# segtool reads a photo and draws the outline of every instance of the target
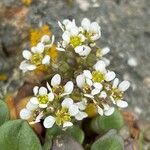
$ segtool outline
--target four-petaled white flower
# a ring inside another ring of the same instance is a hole
[[[78,103],[74,103],[72,99],[70,98],[66,98],[62,101],[61,105],[63,112],[59,111],[59,116],[57,112],[55,117],[51,115],[46,117],[44,120],[43,124],[45,128],[51,128],[56,122],[56,124],[61,123],[62,127],[65,128],[73,125],[73,123],[72,123],[70,118],[73,117],[75,117],[75,119],[80,120],[81,120],[87,117],[87,114],[84,112],[80,110],[82,110],[81,108],[82,106]]]
[[[111,99],[115,105],[116,104],[118,107],[123,108],[124,108],[128,106],[128,103],[127,102],[123,100],[124,96],[125,95],[123,95],[126,90],[130,87],[130,82],[128,81],[122,81],[119,85],[119,79],[117,78],[115,78],[113,82],[112,93],[110,97],[111,97]]]
[[[97,22],[91,22],[89,19],[85,18],[84,18],[81,23],[82,29],[83,27],[84,33],[85,31],[88,39],[89,37],[91,41],[95,41],[99,39],[101,36],[101,28],[98,24]]]
[[[52,36],[52,41],[48,35],[44,35],[41,39],[41,40],[37,45],[32,47],[30,52],[30,50],[23,50],[23,53],[22,54],[25,60],[21,62],[20,66],[19,67],[19,68],[24,71],[23,72],[35,70],[38,66],[42,65],[46,65],[46,66],[50,64],[50,56],[45,53],[45,49],[52,47],[52,46],[54,42],[54,36]]]
[[[52,77],[51,82],[51,87],[47,82],[47,86],[49,90],[55,94],[60,96],[61,97],[71,94],[74,88],[74,85],[72,81],[68,81],[63,87],[61,84],[61,76],[58,74],[56,74]],[[58,92],[59,90],[59,94]]]

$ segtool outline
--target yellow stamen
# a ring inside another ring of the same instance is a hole
[[[43,58],[42,54],[38,53],[36,53],[32,55],[31,59],[31,63],[36,65],[37,66],[42,64],[42,60]]]
[[[47,104],[48,102],[48,95],[39,95],[38,98],[40,104]]]
[[[105,76],[104,73],[103,73],[99,71],[93,71],[92,74],[92,80],[95,82],[101,82],[105,80]]]
[[[68,114],[68,109],[64,107],[62,109],[57,111],[56,114],[56,124],[60,126],[64,124],[63,123],[70,121],[71,121],[71,117],[69,113]]]
[[[114,99],[115,100],[119,100],[123,99],[124,95],[124,93],[117,88],[113,88],[111,92],[113,93],[111,94]]]
[[[81,38],[78,36],[74,36],[70,38],[70,42],[73,47],[79,46],[81,43]]]

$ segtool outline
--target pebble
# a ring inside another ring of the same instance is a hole
[[[137,60],[136,58],[132,57],[131,56],[128,60],[127,64],[132,67],[136,67],[138,65]]]

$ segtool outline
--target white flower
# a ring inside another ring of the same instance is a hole
[[[54,99],[54,95],[52,91],[50,91],[48,92],[47,88],[43,87],[40,87],[40,88],[36,86],[33,88],[33,90],[35,97],[33,97],[30,99],[30,103],[34,105],[37,105],[41,108],[46,108],[48,105],[50,101],[51,103]]]
[[[115,104],[119,107],[124,108],[128,106],[128,103],[126,101],[122,100],[123,98],[123,93],[129,88],[130,84],[130,82],[128,81],[122,81],[119,85],[119,79],[117,78],[115,78],[113,82],[113,86],[112,91],[111,98],[114,104]]]
[[[84,112],[83,112],[79,110],[83,110],[79,108],[83,108],[83,103],[74,103],[72,99],[71,98],[67,98],[65,99],[64,99],[62,103],[62,107],[64,107],[68,108],[68,113],[69,111],[70,116],[74,116],[76,118],[74,119],[81,120],[87,117],[87,114]]]
[[[93,77],[96,82],[100,82],[105,80],[106,81],[112,81],[115,77],[116,76],[115,72],[111,71],[107,71],[105,67],[106,67],[105,63],[101,60],[99,61],[94,65],[94,69],[97,70],[92,74],[94,74]]]
[[[23,70],[23,72],[35,70],[38,66],[43,65],[49,65],[50,63],[50,56],[45,53],[45,49],[47,49],[51,48],[54,42],[54,37],[53,35],[50,40],[50,37],[48,35],[44,35],[41,39],[41,40],[37,45],[32,47],[31,50],[32,51],[26,50],[24,50],[22,54],[25,60],[21,62],[20,67],[21,70]]]
[[[62,88],[63,89],[62,93],[56,93],[60,95],[58,96],[65,96],[71,94],[73,90],[74,86],[73,82],[72,81],[68,81],[64,86],[61,86],[61,76],[58,74],[57,74],[53,76],[51,80],[51,87],[47,82],[47,86],[50,91],[52,91],[53,87],[54,88],[53,92],[55,93],[55,90],[58,88]]]
[[[71,22],[69,19],[64,19],[62,23],[59,21],[58,22],[59,27],[64,31],[67,30],[69,31],[76,26],[74,18]]]
[[[79,54],[81,56],[88,56],[91,51],[91,48],[89,46],[85,45],[83,45],[75,47],[75,52]]]
[[[88,35],[88,38],[89,36],[91,40],[94,41],[98,40],[101,36],[101,29],[97,22],[91,22],[89,19],[85,18],[84,18],[81,23],[81,25],[83,29],[83,30],[87,31]]]
[[[35,70],[38,66],[43,64],[44,65],[49,65],[50,63],[50,56],[48,55],[43,54],[44,52],[44,44],[42,43],[38,43],[37,46],[32,47],[31,50],[32,51],[26,50],[24,50],[22,54],[25,60],[21,62],[20,66],[19,68],[25,72],[29,70],[30,71]]]

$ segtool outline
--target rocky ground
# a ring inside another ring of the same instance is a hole
[[[33,0],[31,4],[27,6],[19,0],[1,0],[0,3],[0,76],[6,75],[7,79],[4,81],[0,81],[0,92],[1,96],[6,93],[16,91],[23,83],[21,74],[18,68],[18,66],[22,58],[21,54],[22,48],[28,48],[29,32],[31,27],[37,27],[43,24],[48,24],[51,28],[54,34],[57,33],[56,37],[60,37],[60,30],[57,24],[58,20],[62,20],[66,18],[75,18],[78,24],[84,17],[87,17],[94,21],[95,20],[100,23],[102,30],[102,37],[99,43],[100,47],[107,46],[111,47],[111,51],[108,57],[111,61],[110,68],[119,74],[120,78],[131,80],[131,87],[127,94],[127,100],[129,103],[129,110],[135,113],[137,117],[141,122],[148,123],[150,122],[150,8],[150,0],[77,0]]]

